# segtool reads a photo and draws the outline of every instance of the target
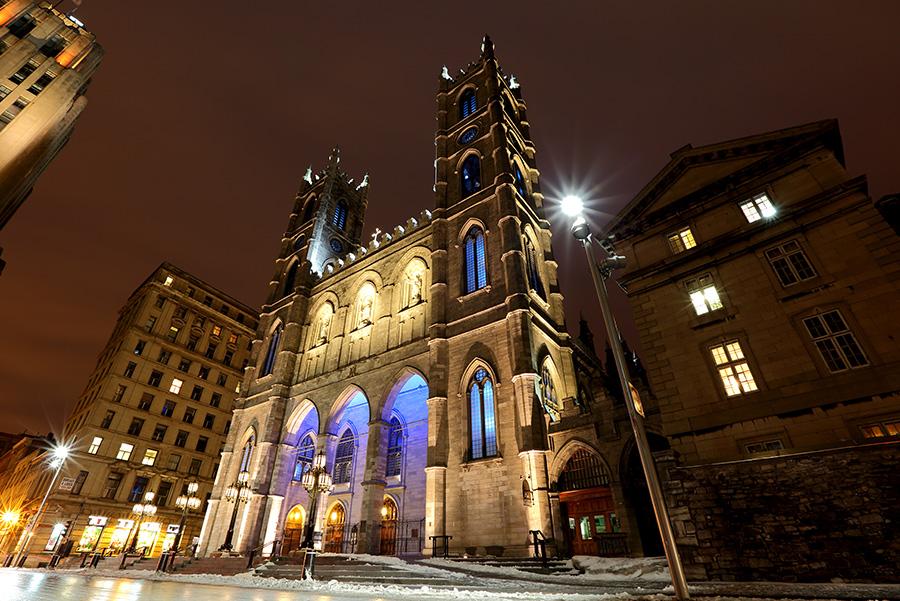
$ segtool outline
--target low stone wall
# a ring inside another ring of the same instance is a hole
[[[887,443],[712,465],[677,467],[672,453],[660,453],[658,466],[665,487],[678,544],[689,580],[752,580],[826,582],[838,578],[850,581],[900,582],[900,443]]]

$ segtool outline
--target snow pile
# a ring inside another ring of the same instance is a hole
[[[606,580],[640,579],[645,580],[656,580],[669,581],[670,577],[665,558],[657,557],[634,558],[618,557],[613,558],[590,556],[573,556],[572,563],[575,568],[580,570],[593,579]]]

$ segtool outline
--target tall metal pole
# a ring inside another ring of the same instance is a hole
[[[25,538],[22,543],[20,550],[16,557],[14,565],[18,566],[18,562],[23,558],[27,558],[34,532],[40,522],[45,505],[48,498],[59,475],[64,464],[64,461],[60,459],[50,483],[38,509],[29,524],[24,534]]]
[[[225,540],[219,551],[230,551],[234,548],[232,544],[234,532],[239,506],[241,502],[240,491],[235,499],[235,505],[233,510]]]
[[[318,488],[319,484],[319,475],[317,474],[315,478],[315,484],[313,490],[308,491],[311,498],[309,512],[307,518],[307,523],[305,524],[303,541],[300,547],[311,549],[314,544],[313,540],[314,534],[319,492]]]
[[[663,493],[647,438],[642,416],[637,412],[629,381],[628,368],[622,348],[621,336],[610,308],[605,279],[609,276],[610,268],[599,265],[591,245],[591,236],[588,232],[586,237],[575,236],[581,243],[585,251],[609,340],[625,400],[637,447],[664,548],[676,596],[680,600],[690,600],[689,590],[671,526]]]

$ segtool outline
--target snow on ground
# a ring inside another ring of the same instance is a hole
[[[620,580],[625,579],[632,580],[636,579],[670,581],[670,576],[665,558],[659,557],[633,558],[613,558],[590,556],[573,556],[572,565],[594,579]]]

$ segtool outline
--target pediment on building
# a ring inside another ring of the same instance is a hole
[[[669,162],[614,219],[607,228],[609,232],[622,236],[636,224],[652,222],[684,207],[694,201],[738,185],[742,180],[754,177],[817,145],[831,149],[843,164],[843,153],[837,121],[828,120],[694,148],[689,144],[673,152]]]

